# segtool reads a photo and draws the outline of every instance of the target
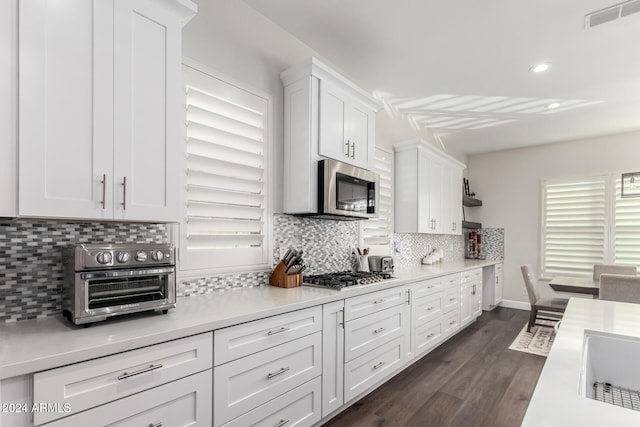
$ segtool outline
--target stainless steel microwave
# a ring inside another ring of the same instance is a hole
[[[379,174],[331,159],[326,159],[318,161],[318,216],[329,219],[338,219],[347,220],[377,218],[378,214],[379,184]]]

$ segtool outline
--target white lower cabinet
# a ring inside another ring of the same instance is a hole
[[[131,427],[144,426],[151,426],[192,427],[196,426],[207,427],[211,425],[212,377],[212,369],[136,394],[132,396],[103,405],[72,416],[55,421],[46,425],[52,427],[105,426]]]
[[[445,338],[455,333],[459,330],[460,324],[460,308],[458,308],[444,315],[442,319],[442,324],[443,334]]]
[[[322,370],[321,359],[322,334],[318,332],[219,366],[214,367],[214,425],[220,426],[295,388],[312,379],[321,375]]]
[[[416,356],[418,356],[434,347],[441,342],[444,336],[443,333],[443,321],[440,317],[432,321],[414,328],[414,351]]]
[[[359,357],[345,364],[345,402],[348,402],[379,382],[388,377],[403,365],[406,352],[405,337],[399,337],[380,346],[374,350]]]
[[[483,280],[482,285],[483,289],[482,304],[483,310],[488,311],[496,307],[502,301],[503,285],[503,263],[499,263],[492,266],[483,268]]]
[[[317,422],[322,418],[321,411],[321,394],[322,386],[320,376],[294,389],[235,419],[224,425],[224,427],[256,427],[295,426],[299,427],[306,426],[310,426]]]

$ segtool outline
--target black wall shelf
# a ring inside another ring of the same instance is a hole
[[[466,196],[463,196],[462,204],[466,207],[478,207],[483,205],[482,200]]]
[[[482,228],[482,224],[481,223],[466,221],[462,221],[462,228],[467,229],[480,229]]]

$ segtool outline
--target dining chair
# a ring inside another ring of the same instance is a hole
[[[612,274],[637,275],[637,270],[635,266],[627,266],[611,264],[594,264],[593,271],[593,280],[596,281],[600,280],[600,277],[602,273]]]
[[[609,274],[605,273],[600,276],[600,284],[599,299],[604,300],[621,302],[640,303],[640,276],[616,274]]]
[[[531,265],[527,264],[521,266],[521,269],[527,292],[530,301],[531,309],[527,330],[528,333],[534,325],[550,326],[540,323],[536,323],[536,320],[559,321],[566,309],[568,303],[568,299],[562,298],[541,298],[538,293],[535,286],[532,273],[533,269]]]

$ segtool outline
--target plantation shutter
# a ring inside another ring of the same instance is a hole
[[[255,94],[188,66],[183,67],[186,86],[186,139],[185,206],[183,223],[181,227],[181,269],[228,269],[268,264],[267,226],[267,174],[265,173],[268,131],[268,99]]]
[[[370,254],[389,255],[392,253],[393,230],[393,196],[392,190],[393,186],[392,180],[393,172],[393,153],[376,147],[375,154],[375,171],[379,176],[379,199],[377,203],[378,207],[378,218],[360,221],[360,247],[370,249]]]
[[[619,174],[616,180],[615,215],[615,264],[630,265],[640,268],[640,197],[625,198],[621,198],[621,180]]]
[[[578,181],[561,183],[543,182],[543,219],[542,224],[543,244],[542,276],[549,278],[559,275],[580,276],[586,277],[592,275],[594,263],[604,263],[606,242],[606,177],[584,178]]]

